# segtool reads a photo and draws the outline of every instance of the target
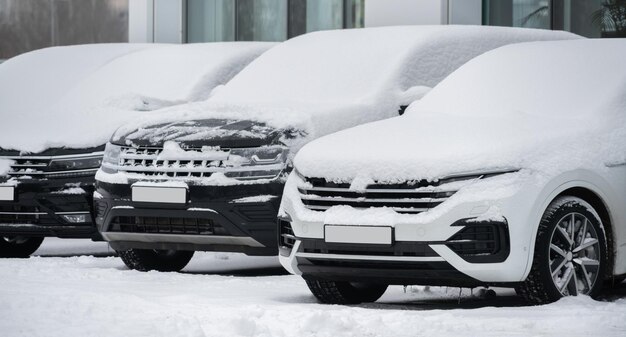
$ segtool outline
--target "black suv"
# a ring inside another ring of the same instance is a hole
[[[272,47],[275,43],[236,42],[178,45],[154,44],[102,44],[49,48],[21,55],[0,65],[0,109],[4,115],[0,127],[0,226],[0,257],[25,257],[36,251],[45,236],[102,239],[94,224],[92,205],[95,186],[95,175],[101,163],[106,142],[112,132],[131,118],[167,106],[206,99],[213,89],[226,82],[261,54]]]
[[[65,149],[61,148],[51,149],[36,154],[22,155],[17,151],[0,150],[0,160],[8,164],[8,170],[0,178],[0,257],[27,257],[38,248],[46,236],[52,236],[68,238],[86,238],[99,239],[100,237],[94,226],[91,214],[92,196],[94,189],[94,176],[101,162],[104,146],[86,149]]]
[[[263,124],[250,121],[233,121],[225,119],[207,119],[195,121],[158,125],[143,130],[142,136],[129,135],[113,140],[107,146],[101,171],[98,175],[97,191],[95,195],[96,221],[103,236],[118,253],[129,267],[140,270],[155,269],[169,271],[182,269],[191,258],[194,250],[241,252],[251,255],[272,255],[276,253],[276,241],[275,221],[285,178],[288,170],[286,165],[288,150],[282,140],[296,136],[289,131],[273,129]],[[177,130],[177,135],[184,140],[185,134],[179,127],[187,128],[188,135],[210,131],[221,136],[204,140],[155,143],[149,139],[160,129]],[[117,175],[125,177],[126,183],[106,182]],[[241,131],[254,131],[257,137],[241,138]],[[206,186],[207,182],[215,182],[213,186]]]

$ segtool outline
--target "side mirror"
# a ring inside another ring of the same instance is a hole
[[[421,99],[425,95],[432,89],[431,87],[421,86],[413,86],[401,93],[399,99],[400,106],[398,111],[399,115],[403,115],[408,106],[413,102]]]

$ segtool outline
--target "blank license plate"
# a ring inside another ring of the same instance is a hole
[[[0,186],[0,201],[14,201],[15,193],[15,187],[13,186]]]
[[[392,242],[392,227],[356,226],[325,225],[325,241],[331,243],[346,243],[379,244],[383,244],[390,245]]]
[[[163,187],[141,186],[132,186],[132,202],[151,202],[174,203],[186,203],[187,199],[187,189],[183,187]]]

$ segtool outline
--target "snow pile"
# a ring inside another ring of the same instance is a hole
[[[218,337],[243,336],[273,337],[278,336],[329,336],[336,337],[389,336],[397,337],[434,336],[592,336],[622,337],[626,328],[626,300],[622,298],[594,301],[584,296],[563,299],[556,303],[542,306],[524,306],[511,289],[494,288],[498,295],[495,299],[481,298],[475,290],[438,287],[410,287],[405,290],[399,286],[390,287],[380,301],[374,304],[353,306],[318,305],[299,276],[278,276],[272,266],[278,266],[276,258],[247,257],[241,254],[205,253],[195,257],[183,273],[138,272],[127,270],[118,257],[96,258],[86,256],[63,258],[4,259],[0,261],[0,296],[2,300],[0,328],[4,337],[58,336],[168,336]]]
[[[249,119],[263,122],[277,129],[298,129],[307,134],[307,141],[348,127],[397,115],[399,107],[422,97],[429,89],[468,60],[486,51],[506,44],[524,41],[580,38],[570,33],[539,30],[475,26],[400,26],[310,33],[287,41],[270,50],[253,62],[226,85],[216,90],[210,101],[165,109],[162,113],[126,125],[115,133],[114,142],[124,136],[155,124],[166,124],[185,120],[214,118]]]
[[[385,182],[402,182],[418,179],[434,179],[465,172],[511,168],[533,169],[537,177],[549,177],[565,171],[581,168],[604,170],[606,164],[617,164],[626,162],[626,69],[623,65],[623,56],[626,52],[626,40],[581,40],[576,41],[538,42],[507,46],[493,51],[471,61],[446,79],[422,100],[411,105],[404,116],[361,126],[322,138],[303,148],[295,159],[295,166],[303,175],[347,182],[357,178]]]
[[[19,56],[0,65],[0,108],[3,118],[0,128],[0,148],[36,153],[51,147],[85,148],[104,144],[117,127],[132,118],[139,116],[144,119],[148,111],[186,102],[207,99],[214,87],[226,82],[251,61],[274,44],[268,43],[209,43],[190,45],[152,45],[110,44],[47,48]]]

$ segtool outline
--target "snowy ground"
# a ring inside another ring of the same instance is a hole
[[[378,303],[358,306],[329,306],[316,304],[301,278],[284,274],[275,258],[253,258],[238,254],[208,253],[198,254],[184,273],[143,273],[127,270],[119,259],[113,256],[106,245],[79,240],[50,240],[46,242],[32,259],[0,259],[0,336],[108,336],[194,336],[299,336],[523,336],[626,336],[626,285],[607,293],[604,301],[594,301],[586,297],[568,298],[554,304],[535,307],[524,306],[511,290],[496,289],[499,296],[494,299],[479,298],[465,289],[459,304],[458,289],[411,287],[405,293],[403,287],[392,287]],[[75,256],[75,254],[88,254],[100,256]]]

